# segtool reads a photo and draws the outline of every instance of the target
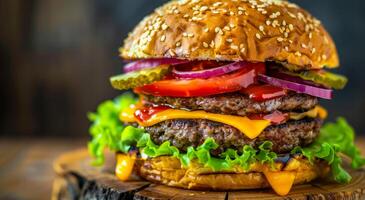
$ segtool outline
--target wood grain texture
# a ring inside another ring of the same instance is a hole
[[[357,170],[357,171],[349,169],[353,179],[351,183],[345,185],[341,185],[330,181],[323,180],[293,187],[290,193],[286,197],[281,197],[275,194],[271,189],[221,192],[207,191],[199,191],[179,189],[150,183],[146,181],[136,179],[132,181],[124,182],[119,181],[113,174],[114,163],[112,161],[114,160],[112,152],[108,154],[107,158],[110,164],[100,168],[92,167],[90,164],[91,160],[86,149],[80,149],[63,155],[55,162],[54,167],[57,174],[57,179],[55,180],[52,198],[55,199],[135,199],[140,200],[185,199],[189,200],[202,199],[240,200],[247,199],[261,199],[265,200],[278,199],[291,199],[295,200],[308,199],[329,199],[333,200],[340,199],[347,199],[352,200],[365,199],[365,169]]]

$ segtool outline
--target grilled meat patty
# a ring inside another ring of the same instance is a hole
[[[284,153],[288,152],[297,146],[305,146],[313,142],[313,141],[318,134],[322,121],[323,120],[317,119],[306,118],[298,121],[289,121],[283,124],[268,126],[256,139],[250,139],[247,137],[237,129],[229,125],[224,124],[203,119],[182,119],[168,120],[149,127],[145,127],[145,130],[151,135],[151,139],[157,144],[161,144],[166,141],[170,141],[172,145],[184,152],[191,146],[196,147],[200,145],[209,137],[214,138],[219,146],[216,150],[212,151],[211,154],[217,156],[229,148],[235,149],[241,152],[243,145],[250,145],[257,148],[262,142],[268,140],[273,143],[273,151],[279,153]]]
[[[199,110],[203,110],[207,112],[234,115],[245,116],[249,114],[258,113],[270,113],[276,110],[283,111],[297,111],[299,112],[308,110],[313,108],[318,102],[317,98],[309,95],[290,92],[288,95],[270,100],[261,102],[257,102],[251,99],[246,94],[235,93],[218,95],[205,97],[192,97],[188,98],[178,97],[167,97],[151,96],[147,95],[143,97],[145,104],[149,105],[153,104],[158,105],[163,105],[172,107],[176,109]]]

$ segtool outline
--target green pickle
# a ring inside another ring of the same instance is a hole
[[[138,87],[155,82],[156,81],[162,80],[169,71],[169,68],[166,64],[165,66],[161,66],[153,68],[148,69],[144,69],[139,71],[128,72],[128,73],[115,76],[111,77],[110,80],[113,87],[114,88],[120,90],[125,90],[133,88]]]
[[[346,77],[341,75],[336,74],[323,70],[307,70],[309,71],[291,72],[288,71],[284,73],[286,73],[290,75],[299,77],[305,80],[312,81],[319,84],[330,88],[337,89],[342,89],[346,86],[347,82],[348,81]]]

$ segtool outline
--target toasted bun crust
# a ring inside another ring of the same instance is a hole
[[[265,168],[260,164],[256,164],[252,165],[250,171],[246,171],[242,168],[238,167],[226,172],[213,172],[210,168],[206,168],[198,163],[191,163],[188,169],[182,167],[179,159],[167,156],[163,156],[146,160],[139,160],[137,167],[136,166],[139,175],[150,181],[176,187],[191,189],[201,189],[224,190],[252,189],[265,188],[270,187],[268,182],[262,171]],[[277,166],[283,170],[289,170],[297,171],[297,175],[293,184],[300,184],[308,182],[320,176],[327,174],[330,168],[326,165],[321,164],[311,165],[306,159],[294,159],[285,166]]]
[[[193,60],[222,60],[235,61],[242,60],[263,62],[269,60],[284,62],[299,66],[299,69],[317,69],[325,66],[334,67],[339,65],[338,55],[334,42],[319,21],[313,17],[307,12],[294,4],[279,0],[176,0],[168,3],[159,8],[153,13],[145,18],[130,34],[125,41],[125,45],[120,49],[121,55],[124,59],[138,59],[160,57],[168,57],[183,58]]]

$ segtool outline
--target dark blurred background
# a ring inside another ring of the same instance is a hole
[[[108,81],[109,76],[121,72],[122,62],[118,55],[118,50],[127,34],[140,20],[157,6],[166,1],[162,0],[14,0],[0,0],[0,135],[17,136],[86,136],[88,132],[88,123],[86,113],[94,110],[101,101],[115,96],[119,93],[111,88]],[[315,16],[320,19],[336,41],[341,60],[341,68],[335,71],[346,75],[351,80],[345,90],[336,92],[334,101],[321,101],[330,111],[330,120],[341,115],[346,117],[354,126],[359,134],[365,134],[365,124],[363,120],[365,108],[365,80],[364,76],[365,68],[363,64],[365,41],[365,1],[359,0],[323,0],[319,1],[311,0],[296,0],[295,2],[308,10]]]

